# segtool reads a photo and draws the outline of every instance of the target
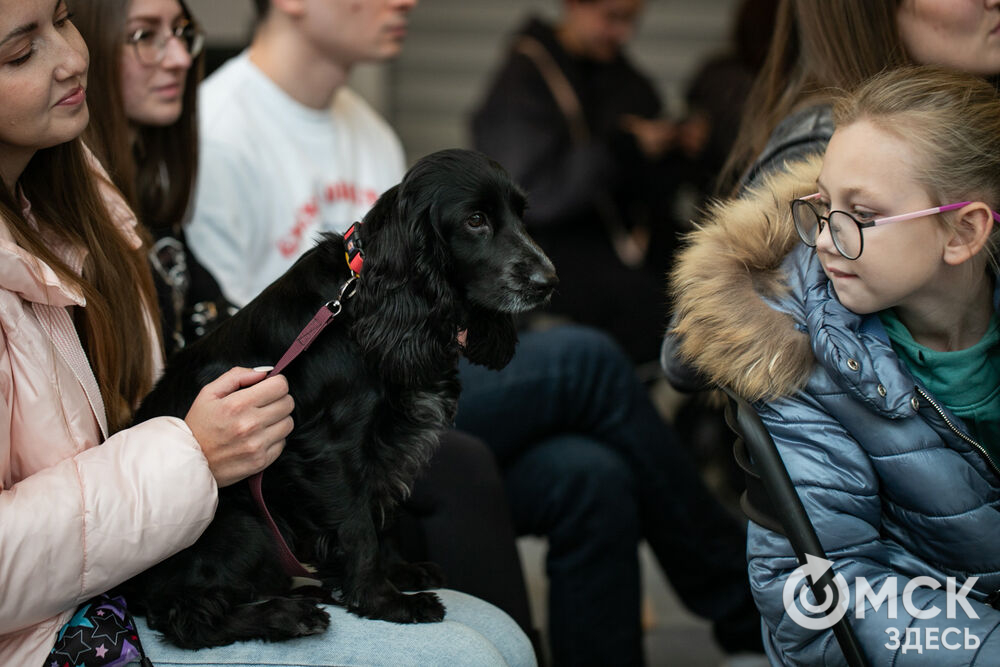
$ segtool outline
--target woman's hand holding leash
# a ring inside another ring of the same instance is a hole
[[[286,438],[293,429],[292,411],[295,403],[289,393],[286,379],[280,375],[264,379],[270,368],[254,369],[235,367],[205,386],[197,396],[184,420],[199,443],[220,488],[230,485],[264,469],[274,461],[284,448]]]

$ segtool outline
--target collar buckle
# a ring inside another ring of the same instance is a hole
[[[355,222],[343,235],[346,249],[345,254],[345,258],[350,269],[355,277],[359,277],[364,261],[364,252],[362,248],[359,231],[362,222]]]

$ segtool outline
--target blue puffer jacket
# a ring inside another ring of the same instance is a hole
[[[1000,587],[1000,470],[970,438],[965,427],[920,385],[894,353],[877,316],[858,316],[841,306],[813,251],[797,241],[788,210],[789,200],[813,192],[820,161],[812,160],[765,179],[764,185],[744,198],[717,206],[679,259],[673,280],[680,355],[713,382],[731,387],[754,403],[773,438],[836,573],[843,575],[849,587],[850,620],[871,665],[1000,665],[1000,613],[986,602]],[[846,664],[831,630],[802,628],[784,609],[783,587],[798,564],[786,538],[752,523],[748,535],[749,568],[754,595],[764,620],[765,644],[773,664],[814,666]],[[855,619],[855,583],[862,576],[877,594],[888,577],[896,577],[895,618],[890,618],[888,599],[876,610],[867,602],[863,619]],[[946,585],[950,576],[958,589],[977,576],[965,599],[979,619],[969,618],[959,603],[956,618],[947,618]],[[913,594],[909,609],[941,610],[934,618],[915,618],[903,604],[904,588],[914,577],[930,577]]]

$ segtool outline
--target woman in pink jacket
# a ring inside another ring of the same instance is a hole
[[[262,380],[264,372],[235,368],[205,388],[184,420],[161,418],[126,429],[132,409],[150,387],[160,365],[160,344],[153,321],[155,298],[133,217],[77,138],[89,121],[85,95],[88,54],[64,7],[50,0],[1,0],[0,5],[0,315],[0,665],[41,665],[76,606],[194,541],[214,515],[217,486],[235,482],[268,465],[280,452],[290,429],[293,404],[283,377]]]
[[[159,418],[127,429],[132,409],[150,387],[160,365],[160,343],[154,322],[155,297],[133,215],[77,138],[89,121],[86,100],[88,53],[62,2],[47,0],[0,0],[0,315],[0,665],[42,665],[63,627],[80,604],[194,541],[214,515],[217,486],[233,483],[263,468],[278,456],[290,431],[293,402],[282,377],[261,381],[264,372],[235,368],[205,388],[185,419]]]
[[[139,637],[121,600],[101,595],[126,579],[194,542],[214,516],[218,487],[234,483],[266,467],[280,453],[291,430],[293,402],[284,377],[264,378],[267,370],[234,368],[203,388],[185,418],[157,418],[128,428],[132,413],[162,367],[155,292],[133,213],[79,138],[90,118],[86,100],[88,53],[63,0],[0,0],[0,487],[0,665],[123,665],[142,652],[140,638],[158,644],[152,636]],[[400,664],[400,650],[423,647],[445,660],[457,650],[477,664],[505,664],[489,636],[520,641],[527,649],[526,663],[534,664],[527,639],[503,613],[466,595],[449,592],[449,623],[438,624],[439,631],[366,631],[362,648]],[[330,664],[329,637],[351,646],[346,623],[305,649],[309,656],[289,645],[275,650],[301,664]],[[228,655],[226,664],[258,664],[258,658]],[[367,629],[394,625],[356,619]],[[394,646],[386,635],[403,637]],[[195,665],[202,654],[188,653]]]

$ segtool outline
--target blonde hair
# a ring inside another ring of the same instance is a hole
[[[977,76],[930,66],[907,66],[888,71],[874,77],[856,90],[838,99],[834,107],[834,118],[837,128],[864,120],[908,143],[920,158],[913,167],[918,180],[938,206],[960,201],[982,201],[995,211],[1000,207],[1000,96],[994,86]],[[995,224],[987,249],[990,259],[996,265],[999,224]]]

